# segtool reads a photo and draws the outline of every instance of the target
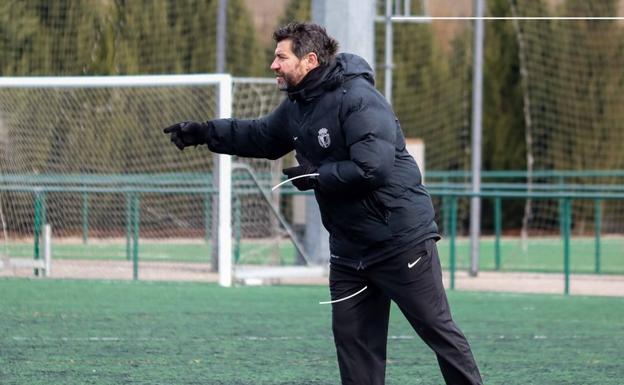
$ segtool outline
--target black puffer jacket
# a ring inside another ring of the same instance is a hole
[[[360,268],[407,250],[426,239],[438,237],[431,198],[421,183],[421,174],[414,160],[405,149],[405,140],[398,121],[386,99],[375,89],[372,69],[361,57],[349,54],[339,54],[333,64],[309,73],[296,90],[290,90],[289,95],[273,113],[256,120],[221,119],[208,122],[207,145],[214,152],[233,154],[241,156],[276,159],[294,150],[318,167],[319,177],[315,195],[320,207],[323,223],[329,232],[332,263],[341,263]]]

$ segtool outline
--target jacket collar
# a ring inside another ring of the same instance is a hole
[[[337,64],[334,62],[331,64],[317,67],[308,72],[304,78],[294,87],[289,87],[286,91],[290,100],[301,102],[308,102],[320,96],[326,91],[336,88],[342,81],[342,77]]]

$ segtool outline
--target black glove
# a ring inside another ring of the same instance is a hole
[[[203,123],[191,121],[185,121],[187,122],[177,123],[168,127],[162,131],[166,134],[170,134],[170,139],[181,151],[186,147],[194,145],[195,146],[206,143],[206,139],[208,128],[206,123]]]
[[[312,163],[302,156],[296,153],[296,158],[300,164],[296,166],[284,169],[282,171],[287,177],[289,179],[297,176],[316,173],[318,168],[311,164]],[[317,176],[309,176],[293,180],[292,183],[299,191],[304,191],[308,190],[313,189],[317,186]]]

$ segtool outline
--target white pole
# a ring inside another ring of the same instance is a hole
[[[482,160],[481,156],[482,148],[482,111],[483,55],[484,33],[483,13],[484,13],[484,0],[475,0],[475,18],[474,53],[474,64],[472,114],[472,188],[472,192],[479,193],[481,189],[481,170]],[[480,247],[479,243],[480,233],[481,197],[471,197],[470,222],[471,256],[470,275],[475,277],[478,273]]]
[[[338,40],[341,52],[347,52],[356,54],[362,57],[374,68],[375,63],[374,48],[374,23],[376,8],[376,0],[312,0],[311,4],[312,16],[313,21],[322,25],[327,29],[328,34]],[[309,257],[309,261],[315,264],[327,266],[330,258],[329,233],[322,224],[319,207],[314,196],[306,196],[305,231],[304,248]]]
[[[228,0],[219,0],[218,6],[217,29],[216,56],[216,72],[221,73],[225,72],[226,55],[225,55],[227,32],[227,12]]]
[[[51,268],[52,248],[51,241],[52,233],[51,224],[45,224],[44,229],[44,269],[44,276],[48,278],[51,274]]]
[[[219,285],[225,287],[230,287],[232,284],[232,240],[231,217],[231,156],[219,154],[219,202],[218,213],[219,217],[218,236]],[[232,111],[232,79],[228,74],[227,78],[220,82],[219,91],[219,118],[230,118]]]
[[[385,19],[385,36],[384,79],[384,95],[389,103],[392,104],[393,70],[393,43],[392,4],[392,0],[386,0]]]
[[[227,36],[227,0],[218,0],[216,44],[216,72],[221,73],[226,73],[225,68],[226,60],[225,49]],[[211,266],[214,271],[219,271],[219,216],[212,215],[210,224],[205,223],[206,230],[210,229],[212,246],[211,259]],[[213,185],[219,192],[219,154],[212,154],[213,168]],[[219,207],[219,200],[218,196],[211,195],[211,207]]]
[[[200,85],[204,84],[211,85],[231,79],[230,75],[222,74],[194,74],[190,75],[143,75],[121,76],[79,76],[57,77],[30,77],[26,76],[16,77],[0,77],[0,88],[100,88],[123,87],[151,87],[174,86]]]

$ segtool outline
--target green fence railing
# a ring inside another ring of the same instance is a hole
[[[565,180],[572,178],[588,178],[592,179],[597,178],[621,178],[624,182],[624,170],[534,170],[530,172],[526,170],[482,170],[481,175],[482,180],[493,179],[516,179],[520,178]],[[468,170],[427,170],[426,175],[427,181],[434,180],[447,180],[451,181],[455,179],[464,180],[471,177],[472,173]]]
[[[205,217],[210,217],[212,196],[217,193],[210,176],[203,173],[190,174],[168,174],[86,175],[55,175],[0,175],[0,191],[12,191],[32,193],[34,200],[33,232],[34,236],[34,259],[40,258],[39,235],[46,220],[46,194],[53,192],[70,192],[82,194],[83,242],[89,238],[89,195],[93,193],[122,193],[126,198],[126,257],[133,262],[133,278],[138,279],[140,212],[141,195],[146,193],[171,194],[196,194],[204,197]],[[560,233],[563,243],[564,294],[569,294],[570,266],[570,244],[572,224],[572,201],[577,200],[594,200],[594,273],[601,273],[602,204],[609,200],[624,200],[624,185],[557,185],[559,189],[550,184],[531,184],[529,192],[527,184],[499,183],[484,183],[482,192],[474,193],[466,190],[466,185],[446,182],[439,184],[432,183],[428,187],[432,196],[442,198],[444,214],[449,216],[450,287],[454,290],[457,265],[457,237],[458,199],[476,197],[494,200],[495,270],[501,270],[502,201],[506,199],[545,199],[558,201],[560,212]],[[239,179],[237,188],[232,189],[236,200],[239,195],[258,193],[259,188],[264,189],[263,194],[270,190],[270,178],[254,178]],[[307,194],[287,187],[281,190],[282,195]],[[240,210],[236,210],[234,217],[235,225],[240,226]],[[624,176],[623,172],[604,172],[599,175]],[[235,227],[236,240],[240,243],[240,229]],[[563,176],[575,176],[581,174],[569,172]],[[237,243],[234,250],[241,250]],[[506,176],[514,174],[502,173]]]
[[[483,191],[479,193],[464,191],[431,191],[432,196],[447,197],[450,201],[450,267],[450,287],[454,290],[456,258],[456,250],[457,202],[459,198],[467,198],[476,197],[495,200],[495,226],[497,230],[495,236],[496,268],[500,270],[500,253],[501,203],[502,199],[524,198],[537,199],[555,199],[560,201],[562,210],[561,216],[562,220],[561,235],[563,242],[563,255],[564,293],[569,295],[570,269],[570,247],[572,216],[571,202],[576,199],[592,199],[598,207],[603,200],[624,200],[624,191],[600,193],[596,192],[559,192],[537,191],[528,192],[516,191]],[[595,250],[596,272],[600,272],[600,226],[599,221],[595,219]]]

